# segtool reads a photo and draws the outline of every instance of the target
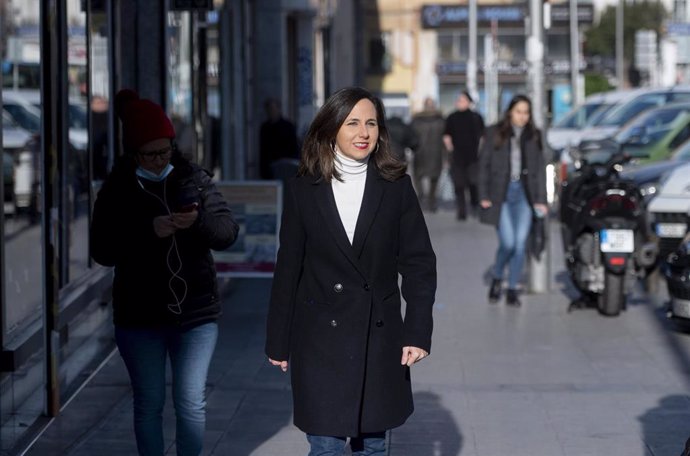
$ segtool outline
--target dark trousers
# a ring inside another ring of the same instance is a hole
[[[472,209],[476,212],[479,202],[477,187],[477,173],[478,171],[476,163],[466,165],[462,164],[455,165],[452,170],[452,174],[455,190],[457,213],[458,218],[463,219],[467,217],[467,192],[469,192],[469,198]]]
[[[419,176],[415,175],[414,182],[415,180],[415,186],[420,202],[423,202],[426,198],[428,201],[429,207],[431,210],[435,210],[437,206],[437,197],[438,177],[429,177],[429,190],[427,195],[423,190],[423,182],[424,176]]]

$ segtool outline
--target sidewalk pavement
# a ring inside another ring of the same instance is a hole
[[[416,409],[408,423],[390,433],[389,453],[394,456],[561,456],[678,456],[690,431],[690,337],[668,323],[658,302],[638,293],[631,297],[628,310],[617,318],[603,318],[591,309],[567,313],[569,297],[575,297],[565,275],[559,236],[552,239],[552,288],[547,294],[525,296],[522,309],[486,304],[486,273],[492,261],[496,243],[494,230],[473,220],[459,224],[450,212],[440,212],[426,217],[438,257],[439,287],[435,309],[435,328],[431,356],[412,369]],[[208,382],[208,417],[204,455],[243,456],[276,456],[307,455],[306,438],[291,423],[291,396],[288,376],[268,364],[263,354],[264,322],[270,287],[269,279],[245,279],[226,282],[220,336]],[[132,423],[132,408],[127,375],[119,355],[115,354],[39,439],[27,455],[112,456],[136,454]],[[168,399],[165,416],[165,431],[170,455],[174,454],[172,402]]]

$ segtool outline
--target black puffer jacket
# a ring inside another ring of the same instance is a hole
[[[221,250],[230,246],[236,238],[238,229],[228,205],[213,183],[209,174],[198,166],[177,156],[171,161],[175,168],[163,183],[155,183],[136,178],[136,165],[130,157],[124,157],[106,180],[96,199],[90,237],[92,258],[102,265],[115,267],[113,290],[114,318],[116,325],[130,327],[192,326],[217,319],[221,312],[218,294],[215,269],[210,249]],[[166,238],[157,238],[153,228],[153,219],[192,202],[199,203],[197,220],[191,227]],[[176,297],[182,301],[179,313],[175,307]]]

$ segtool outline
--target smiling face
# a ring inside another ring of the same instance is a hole
[[[336,138],[336,146],[338,151],[343,155],[349,158],[357,160],[361,160],[367,157],[374,149],[378,140],[379,130],[376,108],[369,99],[363,98],[353,108],[338,131]]]
[[[513,125],[520,128],[524,127],[528,123],[530,119],[530,107],[528,103],[524,101],[518,101],[513,107],[510,111],[510,120]]]

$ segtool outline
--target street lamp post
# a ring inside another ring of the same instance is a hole
[[[543,32],[544,26],[542,14],[543,10],[543,0],[530,0],[530,35],[527,41],[527,56],[529,64],[529,71],[530,93],[532,101],[532,117],[538,128],[543,129],[545,125],[544,120],[544,68],[543,64],[544,54]],[[548,291],[549,285],[549,242],[538,259],[530,255],[529,288],[531,292],[540,293]],[[546,222],[546,234],[548,241],[548,222]]]

